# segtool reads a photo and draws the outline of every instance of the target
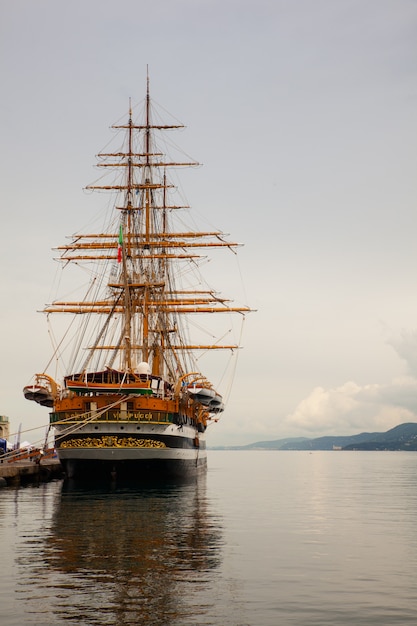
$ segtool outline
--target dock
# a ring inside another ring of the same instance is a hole
[[[44,482],[58,478],[63,478],[64,474],[62,466],[57,458],[42,458],[39,462],[31,459],[21,459],[15,460],[0,457],[0,487],[25,485],[26,484]]]

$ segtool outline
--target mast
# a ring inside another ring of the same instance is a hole
[[[126,202],[126,207],[122,212],[122,217],[120,227],[120,239],[122,239],[122,271],[124,290],[125,318],[123,332],[121,339],[124,344],[124,368],[127,372],[132,370],[132,355],[131,351],[132,341],[131,337],[132,331],[132,320],[131,297],[129,283],[129,278],[127,268],[126,249],[123,243],[124,232],[125,223],[127,227],[127,233],[130,233],[131,223],[132,197],[132,184],[133,180],[132,161],[132,114],[131,103],[129,99],[128,140],[127,179]]]
[[[173,228],[171,221],[176,211],[187,207],[170,202],[167,191],[175,187],[168,181],[167,172],[171,168],[200,165],[193,161],[184,162],[167,158],[156,143],[155,134],[184,127],[180,124],[159,124],[153,122],[149,80],[148,76],[142,124],[134,122],[130,99],[127,123],[111,127],[126,134],[123,146],[120,150],[99,153],[98,167],[117,172],[124,169],[122,178],[110,184],[96,183],[86,187],[90,190],[108,191],[123,195],[123,200],[114,208],[120,211],[117,225],[112,220],[107,231],[74,235],[71,242],[58,248],[61,262],[81,265],[103,264],[112,268],[107,274],[94,274],[94,281],[100,281],[105,275],[101,292],[94,285],[85,297],[71,301],[57,300],[44,308],[45,313],[72,313],[85,319],[86,328],[93,325],[92,317],[105,316],[100,327],[94,325],[94,339],[88,344],[81,371],[91,368],[94,354],[97,363],[112,364],[118,356],[121,369],[127,372],[134,372],[140,360],[149,363],[153,375],[173,377],[187,373],[185,357],[189,352],[223,349],[233,350],[239,347],[231,342],[207,344],[182,336],[179,321],[183,316],[210,313],[245,313],[251,310],[245,306],[234,306],[198,279],[181,284],[181,276],[196,270],[205,250],[227,248],[233,251],[239,244],[228,241],[225,234],[220,231],[197,231]],[[174,263],[180,266],[189,265],[187,273],[174,267]],[[121,258],[118,264],[118,248],[121,239]]]
[[[150,108],[149,85],[149,75],[147,75],[146,108],[146,119],[145,142],[146,166],[144,171],[145,175],[145,183],[146,187],[145,192],[145,250],[149,250],[150,236],[151,204],[151,193],[150,186],[151,182],[150,153],[151,149],[150,134]],[[144,361],[148,363],[149,357],[149,287],[145,279],[143,315],[143,348],[142,352]]]

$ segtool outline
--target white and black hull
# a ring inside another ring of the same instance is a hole
[[[114,479],[138,482],[151,482],[155,480],[188,479],[205,470],[207,466],[207,453],[204,433],[198,432],[196,428],[187,425],[139,424],[110,424],[96,423],[83,425],[73,434],[60,434],[60,426],[56,425],[56,444],[58,455],[67,477],[81,481]]]

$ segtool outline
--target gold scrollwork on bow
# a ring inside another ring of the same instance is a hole
[[[124,438],[120,438],[116,436],[103,436],[100,438],[96,438],[88,437],[84,438],[70,439],[62,442],[60,446],[62,448],[107,448],[111,447],[116,448],[165,448],[166,446],[163,442],[155,440],[131,437]]]

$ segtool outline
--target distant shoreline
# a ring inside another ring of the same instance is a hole
[[[308,451],[320,450],[325,451],[417,451],[417,423],[409,422],[397,426],[385,432],[364,433],[348,436],[324,436],[316,438],[289,438],[267,441],[259,441],[251,444],[236,446],[219,446],[207,447],[212,450],[263,450]]]

